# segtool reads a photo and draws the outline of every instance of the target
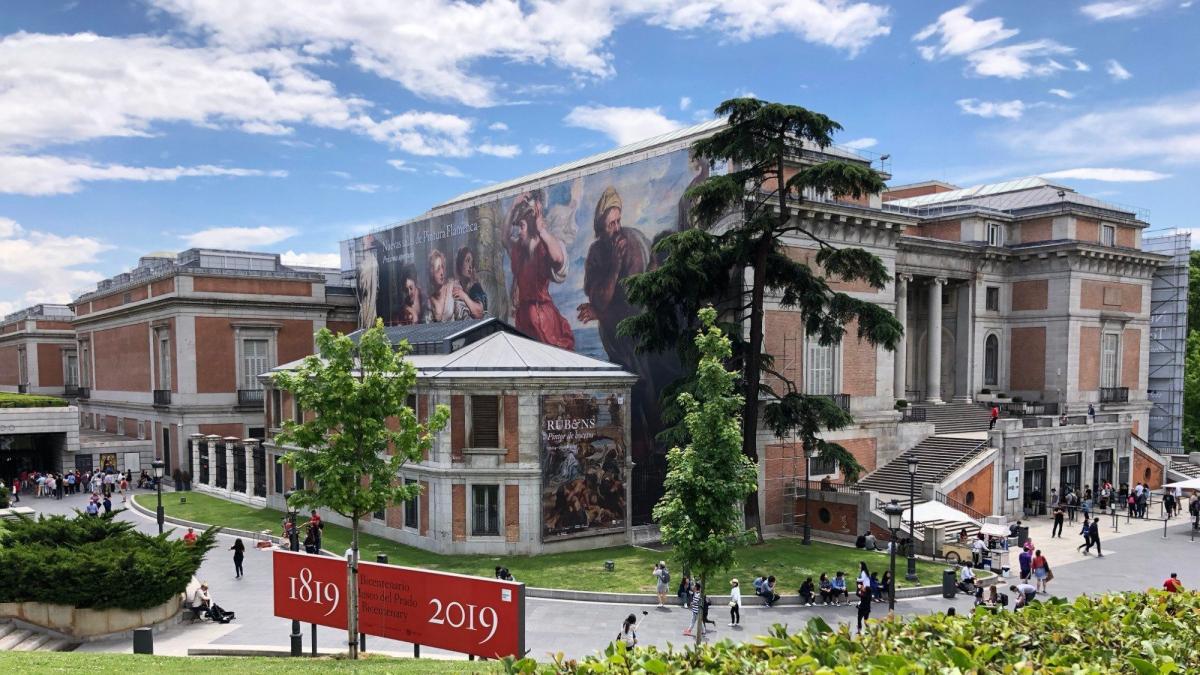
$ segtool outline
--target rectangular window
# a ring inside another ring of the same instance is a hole
[[[18,350],[18,363],[19,379],[18,384],[28,384],[27,352],[24,348]]]
[[[66,351],[64,381],[66,386],[71,387],[78,386],[79,382],[79,377],[78,358],[77,354],[74,350]]]
[[[264,387],[257,377],[270,369],[268,358],[269,341],[265,339],[245,339],[242,343],[242,372],[243,380],[239,389],[248,390],[260,390]]]
[[[80,352],[81,358],[79,372],[80,377],[79,380],[80,386],[88,387],[90,382],[90,349],[88,343],[81,343]]]
[[[478,448],[499,448],[499,396],[471,396],[471,447]]]
[[[837,466],[836,461],[831,458],[817,457],[812,460],[810,471],[810,476],[819,476],[832,474],[836,473]]]
[[[294,484],[296,490],[300,490],[304,489],[305,485],[304,478],[302,474],[297,471],[295,474],[295,480]]]
[[[1119,334],[1106,334],[1101,335],[1101,388],[1117,387],[1118,365],[1118,354]]]
[[[833,395],[833,345],[820,345],[817,340],[813,339],[808,342],[805,362],[806,368],[805,393],[809,395]]]
[[[270,455],[274,470],[274,491],[279,494],[283,494],[285,492],[283,484],[283,465],[278,462],[278,455]]]
[[[137,434],[137,439],[146,439],[145,432],[145,422],[141,421],[138,421]]]
[[[404,503],[404,527],[410,529],[419,530],[419,506],[420,498],[416,497]],[[410,485],[418,482],[417,480],[405,478],[405,484]]]
[[[125,436],[124,418],[118,417],[116,425],[116,434],[119,436]]]
[[[1002,246],[1004,242],[1003,229],[1002,225],[995,223],[988,223],[987,228],[988,226],[988,246]]]
[[[472,490],[473,516],[472,521],[472,536],[499,536],[499,507],[498,500],[500,488],[496,485],[473,485]]]
[[[282,392],[278,388],[271,391],[271,426],[277,429],[282,428]]]
[[[374,511],[372,515],[373,519],[377,520],[382,522],[386,520],[386,513],[385,509],[379,509],[381,510]]]
[[[158,389],[165,390],[170,390],[172,387],[171,356],[170,339],[169,334],[164,331],[159,333],[158,344],[158,357],[159,385]]]
[[[991,311],[999,311],[999,287],[994,287],[990,286],[986,288],[986,310]]]
[[[1101,230],[1101,244],[1108,246],[1115,246],[1115,227],[1111,225],[1102,225]]]

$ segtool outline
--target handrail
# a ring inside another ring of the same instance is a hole
[[[963,512],[977,520],[981,520],[986,516],[983,513],[964,503],[959,501],[940,491],[935,490],[935,499],[939,502]]]
[[[849,494],[856,494],[862,491],[856,484],[836,483],[829,482],[823,487],[821,481],[807,481],[808,490],[815,493],[830,492]],[[796,491],[796,496],[799,497],[804,490],[806,485],[806,481],[802,479],[797,479],[792,481],[791,487]]]

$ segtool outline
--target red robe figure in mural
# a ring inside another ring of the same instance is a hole
[[[541,342],[574,351],[574,335],[568,322],[559,311],[549,292],[549,282],[560,283],[566,279],[567,261],[563,246],[547,229],[543,218],[544,194],[538,190],[517,196],[509,215],[509,251],[513,276],[513,291],[514,322],[517,329]]]

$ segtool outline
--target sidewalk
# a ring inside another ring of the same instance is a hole
[[[1052,568],[1087,558],[1077,549],[1084,541],[1079,533],[1082,526],[1082,514],[1078,512],[1075,523],[1064,520],[1061,537],[1051,538],[1053,519],[1051,515],[1023,519],[1022,524],[1029,527],[1029,535],[1036,549],[1042,550]],[[1124,541],[1129,536],[1157,531],[1161,534],[1163,527],[1162,519],[1132,519],[1127,522],[1124,511],[1118,511],[1118,522],[1114,530],[1113,517],[1107,513],[1100,514],[1100,536],[1101,548],[1106,559],[1110,556],[1119,556],[1130,553]],[[1167,523],[1172,526],[1187,522],[1186,516],[1178,516]],[[1019,569],[1014,554],[1012,560],[1012,573],[1015,577]],[[1097,555],[1094,548],[1091,557]]]

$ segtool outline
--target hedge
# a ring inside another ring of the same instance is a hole
[[[0,408],[21,408],[44,407],[63,407],[68,405],[68,401],[57,397],[41,395],[22,394],[6,392],[0,392]]]
[[[973,614],[953,617],[940,613],[903,620],[872,620],[864,637],[854,636],[846,625],[833,630],[820,618],[811,619],[802,630],[790,634],[779,625],[757,643],[734,644],[726,640],[694,650],[639,648],[627,652],[623,645],[611,645],[604,654],[575,662],[559,657],[549,666],[526,659],[510,665],[518,672],[593,673],[661,673],[694,672],[730,674],[761,673],[1133,673],[1140,675],[1197,672],[1200,667],[1200,595],[1193,592],[1169,593],[1155,589],[1147,593],[1127,593],[1034,603],[1018,612],[977,609]]]
[[[199,535],[195,544],[190,547],[181,540],[168,540],[166,535],[152,536],[135,531],[132,523],[112,519],[118,511],[96,517],[82,515],[76,510],[76,516],[41,516],[36,520],[26,516],[8,522],[0,534],[0,602],[38,602],[70,605],[78,608],[139,610],[155,607],[168,601],[173,595],[184,592],[207,552],[215,545],[217,528],[212,528]]]

